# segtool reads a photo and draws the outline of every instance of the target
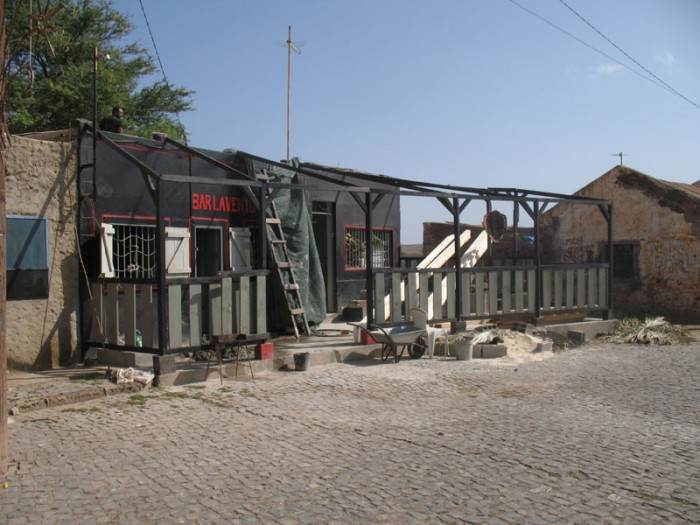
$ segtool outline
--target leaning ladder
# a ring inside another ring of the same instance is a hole
[[[266,222],[269,250],[273,260],[290,315],[296,338],[300,338],[299,324],[307,335],[311,334],[304,306],[301,297],[300,291],[289,255],[287,244],[274,200],[270,199],[270,204],[266,213]],[[271,197],[269,190],[267,197]]]

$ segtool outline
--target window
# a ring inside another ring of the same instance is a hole
[[[357,227],[347,227],[345,230],[345,269],[366,269],[366,229]],[[392,248],[393,244],[392,240],[393,232],[391,229],[374,229],[372,233],[371,245],[372,247],[372,264],[374,268],[387,267],[391,267],[392,261]]]
[[[48,298],[48,220],[44,217],[7,216],[6,223],[6,255],[7,283],[6,292],[8,300],[14,300]]]
[[[111,224],[107,223],[102,225],[102,272],[106,277],[127,278],[154,278],[156,270],[156,230],[154,225],[141,225]]]
[[[639,243],[635,242],[615,242],[613,245],[613,278],[624,279],[636,277],[639,275],[638,257],[639,251]],[[607,244],[605,249],[606,261],[607,259]]]

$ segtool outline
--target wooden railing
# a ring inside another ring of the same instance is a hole
[[[411,308],[418,307],[428,312],[431,322],[447,322],[500,317],[530,315],[535,318],[554,313],[603,311],[608,309],[608,291],[609,281],[607,264],[592,264],[588,265],[549,265],[541,267],[539,302],[537,291],[538,283],[536,266],[481,267],[461,269],[461,311],[458,312],[455,268],[423,269],[407,268],[375,269],[374,274],[374,293],[373,302],[374,320],[378,323],[391,323],[404,321]]]
[[[209,278],[185,278],[167,279],[167,330],[169,343],[165,349],[160,348],[159,339],[165,331],[158,323],[158,288],[155,281],[119,282],[115,279],[99,279],[91,282],[92,313],[88,346],[153,353],[174,353],[189,349],[197,349],[209,346],[212,335],[239,333],[257,337],[267,332],[266,288],[268,271],[250,271]]]

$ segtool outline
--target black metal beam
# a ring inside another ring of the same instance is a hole
[[[242,180],[248,181],[249,185],[247,186],[243,186],[243,188],[249,198],[258,206],[257,198],[254,193],[250,188],[250,182],[254,183],[257,182],[254,176],[252,176],[234,168],[214,158],[186,145],[179,142],[169,137],[165,137],[163,141],[165,143],[173,145],[189,154],[213,165],[221,169],[227,173],[236,177]]]
[[[374,314],[373,303],[374,297],[373,274],[373,265],[372,242],[371,244],[373,227],[372,220],[372,193],[371,191],[365,195],[365,221],[366,225],[365,254],[366,276],[366,293],[367,315],[367,321],[368,325],[374,324]]]

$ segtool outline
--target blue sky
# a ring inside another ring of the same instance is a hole
[[[582,187],[620,162],[612,153],[624,152],[623,163],[657,178],[691,183],[700,179],[700,109],[662,86],[634,60],[681,95],[700,106],[700,0],[566,0],[516,0],[548,23],[508,0],[236,0],[142,0],[165,73],[171,83],[193,89],[195,111],[180,115],[192,146],[218,150],[231,147],[276,160],[286,158],[287,98],[287,26],[302,52],[292,56],[291,120],[291,154],[302,160],[399,177],[468,186],[521,188],[569,194]],[[423,221],[450,219],[435,199],[402,199],[402,242],[421,242]],[[130,38],[154,52],[139,0],[115,0],[116,10],[129,15],[135,29]],[[482,204],[472,203],[463,214],[463,222],[480,222],[485,210]],[[597,31],[572,12],[567,5],[588,21]]]

